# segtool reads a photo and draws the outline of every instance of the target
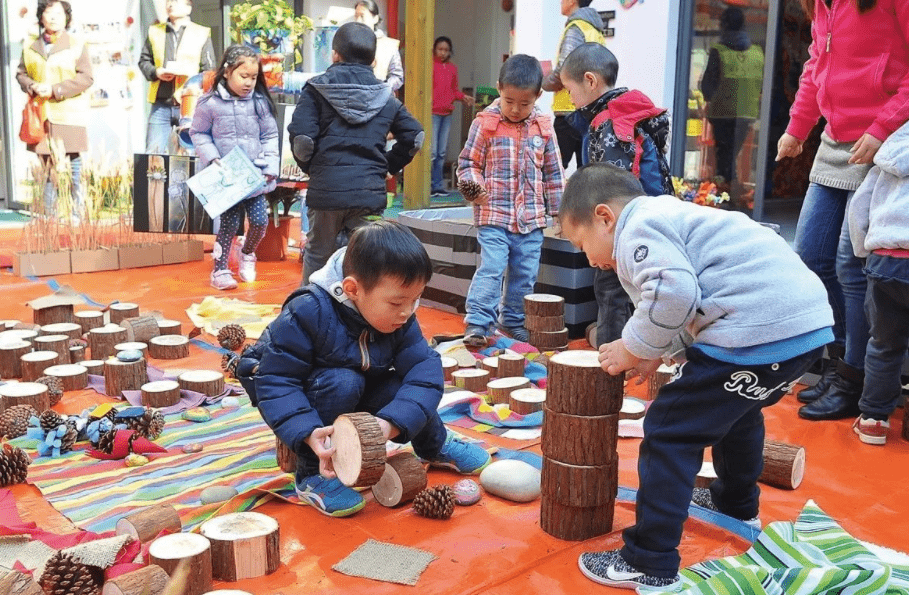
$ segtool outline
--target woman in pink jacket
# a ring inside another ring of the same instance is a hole
[[[803,260],[824,282],[835,317],[835,342],[827,346],[832,362],[815,389],[802,391],[798,399],[808,404],[799,410],[800,417],[812,420],[842,419],[859,415],[858,403],[862,390],[864,360],[869,331],[863,308],[866,285],[861,263],[852,252],[845,215],[848,201],[863,180],[882,141],[909,119],[909,0],[802,0],[803,7],[813,20],[809,61],[805,63],[786,133],[779,139],[777,160],[798,155],[807,136],[822,115],[828,121],[810,176],[810,183],[797,224],[795,248]]]

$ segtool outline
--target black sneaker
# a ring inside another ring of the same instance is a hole
[[[709,488],[694,488],[691,501],[696,505],[709,510],[723,514],[717,507],[712,498],[712,494]],[[755,517],[747,520],[741,519],[739,520],[760,531],[762,529],[761,522],[759,517]]]
[[[529,333],[526,328],[522,326],[516,327],[507,327],[503,329],[511,338],[518,342],[527,343],[529,340]]]
[[[626,562],[621,556],[618,549],[601,552],[588,552],[580,555],[578,561],[579,568],[586,577],[600,584],[619,588],[634,589],[640,592],[646,592],[651,590],[670,591],[680,590],[682,584],[678,573],[672,578],[656,577],[639,571]]]
[[[468,325],[466,329],[465,328],[464,341],[465,345],[473,347],[486,347],[488,343],[487,330],[482,327],[475,325]]]

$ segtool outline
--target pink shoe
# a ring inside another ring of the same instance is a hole
[[[257,258],[255,253],[247,254],[240,252],[239,261],[239,276],[242,281],[247,282],[254,282],[256,278],[256,264]]]
[[[862,415],[857,418],[853,425],[853,429],[861,441],[867,444],[878,445],[886,445],[887,436],[890,426],[889,421],[883,420],[867,419]]]
[[[234,278],[230,270],[224,269],[226,270],[212,271],[210,278],[210,283],[213,288],[220,290],[228,290],[238,288],[238,283]]]

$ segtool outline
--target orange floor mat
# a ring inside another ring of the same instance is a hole
[[[407,509],[390,510],[373,503],[369,495],[365,510],[348,519],[330,519],[309,508],[274,500],[256,510],[277,517],[281,527],[282,564],[277,572],[265,578],[219,585],[261,594],[324,593],[478,593],[501,594],[611,592],[586,580],[577,569],[577,555],[584,550],[620,547],[620,530],[633,522],[633,504],[618,503],[614,533],[579,544],[557,540],[539,530],[539,501],[520,505],[486,495],[476,507],[458,508],[452,520],[436,521],[417,517]],[[763,522],[794,519],[807,499],[812,499],[856,537],[895,549],[906,550],[905,530],[908,507],[905,496],[909,467],[909,443],[900,439],[902,410],[895,414],[888,444],[882,448],[861,444],[851,431],[850,421],[811,423],[798,419],[796,397],[789,396],[766,412],[769,437],[807,446],[807,470],[804,484],[793,492],[762,486],[761,515]],[[214,292],[207,283],[211,265],[208,255],[206,261],[161,267],[56,277],[55,282],[70,285],[98,302],[135,301],[144,310],[161,310],[166,316],[183,321],[185,333],[190,325],[184,309]],[[369,538],[424,549],[438,556],[421,577],[415,589],[341,575],[330,568]],[[692,519],[687,523],[681,550],[684,565],[741,552],[748,544],[731,533]],[[228,295],[261,303],[278,303],[300,283],[300,265],[295,261],[260,263],[258,280]],[[25,302],[50,292],[46,279],[33,280],[15,277],[7,269],[0,274],[0,297],[3,305],[0,318],[30,321],[32,315]],[[35,487],[22,485],[12,487],[21,516],[49,530],[68,533],[76,529],[47,503]],[[460,316],[423,308],[417,313],[427,337],[464,328]],[[623,438],[619,445],[621,486],[637,487],[635,464],[639,440]],[[219,354],[192,345],[190,359],[157,363],[166,368],[219,367]],[[55,409],[72,413],[105,399],[88,390],[69,394]],[[431,470],[430,484],[455,481],[455,473]],[[515,448],[513,441],[484,434],[478,436],[500,447]]]

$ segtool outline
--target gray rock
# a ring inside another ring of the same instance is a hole
[[[200,495],[201,504],[212,504],[222,502],[229,500],[238,494],[237,490],[231,486],[211,486],[203,490]]]
[[[480,483],[487,492],[500,497],[517,502],[528,502],[534,500],[540,496],[541,484],[541,475],[539,470],[527,463],[517,460],[499,460],[490,464],[480,475]]]
[[[117,353],[116,357],[119,361],[126,362],[135,362],[141,360],[143,356],[141,351],[137,350],[124,350]]]

